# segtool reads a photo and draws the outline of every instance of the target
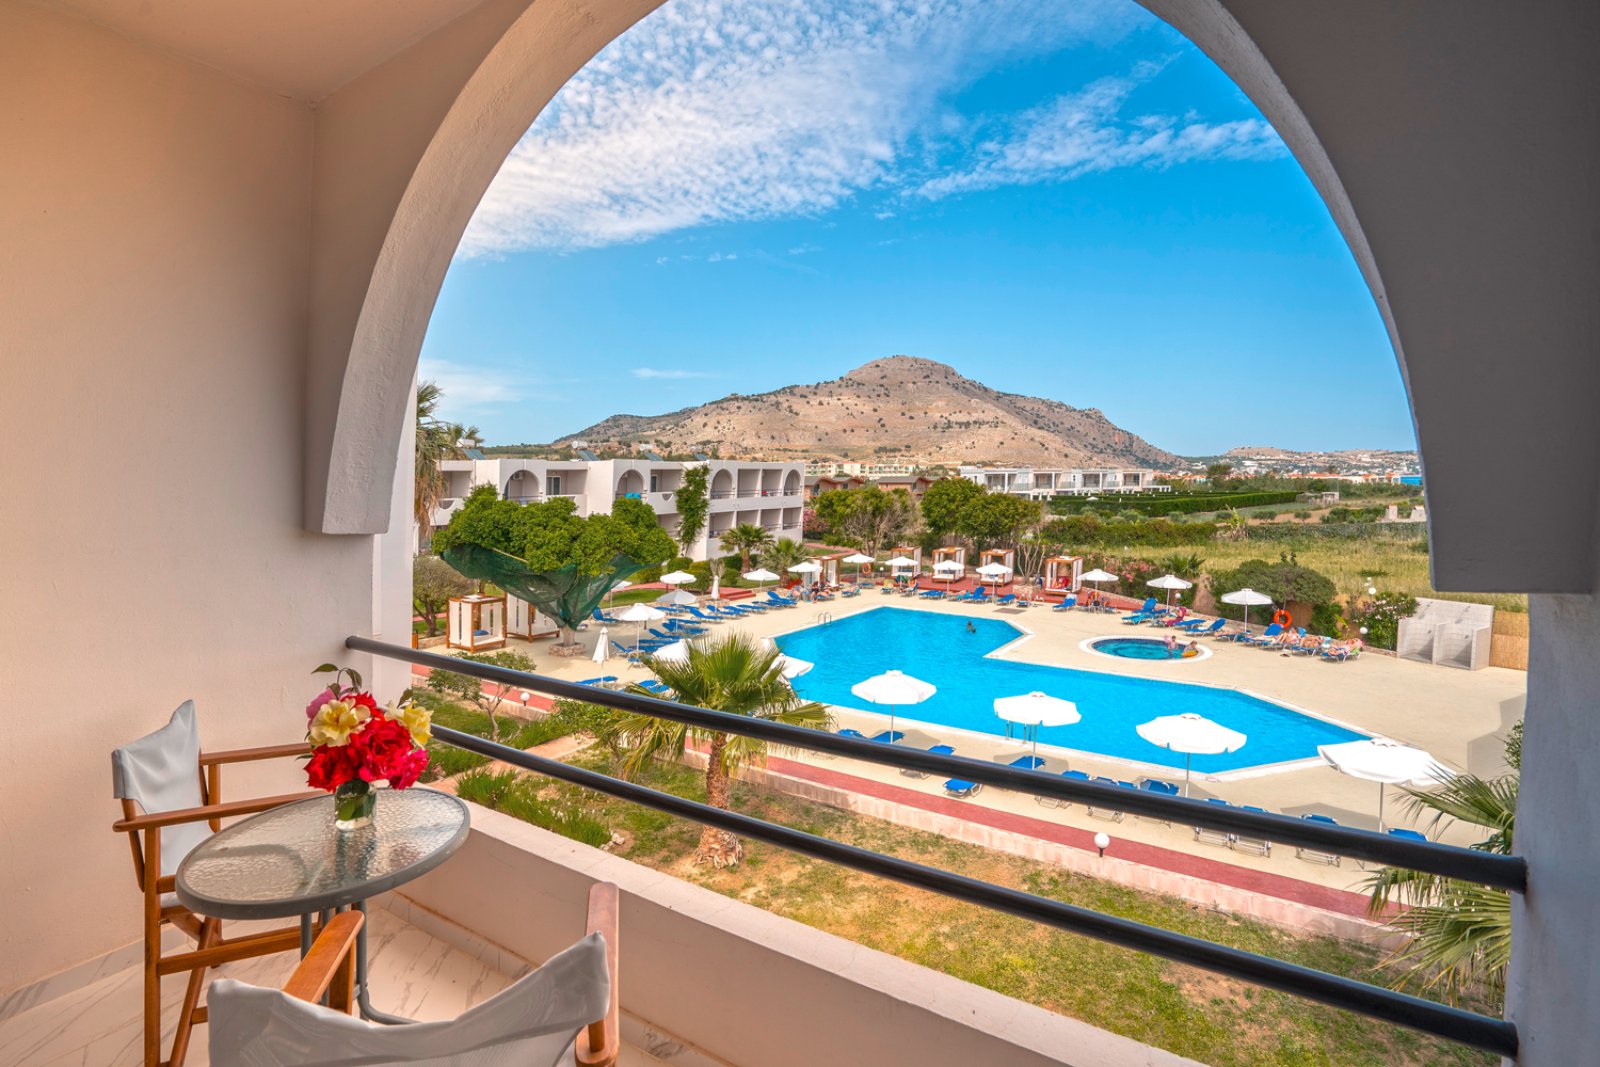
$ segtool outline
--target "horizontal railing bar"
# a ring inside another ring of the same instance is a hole
[[[1043,924],[1302,997],[1508,1057],[1517,1054],[1517,1033],[1514,1024],[1380,987],[949,872],[711,806],[527,752],[449,728],[434,727],[434,738],[492,759],[801,854]]]
[[[435,669],[449,671],[518,688],[660,718],[703,729],[760,739],[774,744],[831,753],[881,765],[926,772],[1035,795],[1086,803],[1099,807],[1261,838],[1285,845],[1303,847],[1520,892],[1526,889],[1527,871],[1525,859],[1431,842],[1413,842],[1353,827],[1332,826],[1278,814],[1252,812],[1190,798],[1172,797],[962,757],[937,755],[918,749],[843,737],[833,733],[690,706],[645,695],[610,690],[413,649],[365,637],[350,636],[346,647]]]

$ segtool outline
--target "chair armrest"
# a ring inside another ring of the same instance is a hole
[[[161,812],[151,813],[121,819],[114,823],[112,829],[117,832],[137,832],[167,826],[256,813],[288,803],[325,795],[321,792],[303,792]]]
[[[590,1023],[578,1036],[575,1048],[575,1061],[578,1067],[613,1067],[620,1053],[619,910],[619,889],[613,883],[597,883],[591,888],[589,896],[587,933],[600,933],[605,941],[607,970],[610,982],[609,1004],[604,1018]]]
[[[201,753],[199,759],[200,766],[209,766],[297,756],[310,754],[311,746],[306,740],[298,743],[243,749]]]
[[[322,929],[309,951],[283,986],[283,993],[311,1003],[317,1003],[325,993],[330,993],[330,1007],[349,1012],[352,995],[353,970],[352,953],[365,918],[362,912],[353,909],[338,914]]]

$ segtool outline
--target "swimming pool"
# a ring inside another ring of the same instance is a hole
[[[1193,756],[1193,770],[1204,775],[1317,757],[1318,745],[1363,739],[1368,736],[1253,696],[1230,689],[1017,662],[986,655],[1021,636],[1021,631],[1002,619],[880,607],[775,638],[785,653],[816,664],[794,684],[803,697],[842,707],[887,714],[888,709],[863,702],[849,691],[853,684],[889,669],[898,669],[938,686],[937,694],[921,704],[896,709],[897,717],[1005,737],[1007,725],[993,713],[994,698],[1040,691],[1075,702],[1083,719],[1078,724],[1038,729],[1040,743],[1182,770],[1186,757],[1144,742],[1134,727],[1160,715],[1195,712],[1248,736],[1248,742],[1235,753]]]
[[[1095,639],[1086,643],[1091,651],[1118,658],[1148,661],[1183,662],[1185,658],[1192,660],[1204,658],[1199,654],[1210,650],[1198,649],[1184,657],[1185,646],[1196,639],[1186,634],[1181,642],[1176,640],[1176,649],[1168,649],[1166,638],[1126,637],[1112,637]]]

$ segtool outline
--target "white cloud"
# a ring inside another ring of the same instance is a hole
[[[1137,166],[1161,168],[1203,160],[1245,160],[1279,158],[1287,151],[1274,129],[1260,118],[1210,124],[1193,116],[1141,115],[1129,118],[1122,114],[1130,93],[1160,70],[1157,64],[1141,64],[1130,76],[1101,78],[1080,90],[1006,120],[991,135],[976,146],[968,167],[924,181],[915,192],[929,200],[985,188],[1065,180],[1122,167]]]
[[[714,377],[710,373],[678,368],[634,368],[631,372],[636,378],[655,380],[675,380],[705,378]]]
[[[716,252],[710,254],[707,258],[707,262],[714,263],[726,261],[735,261],[738,257],[737,253],[728,253]]]
[[[464,412],[521,400],[521,386],[529,383],[514,372],[509,376],[495,371],[469,367],[449,361],[424,358],[419,363],[419,379],[437,382],[443,394],[442,407],[449,412]]]
[[[613,43],[568,83],[506,161],[470,224],[458,254],[468,257],[535,249],[566,251],[637,241],[716,222],[817,216],[868,190],[885,195],[936,197],[1008,183],[1060,180],[1114,166],[1165,166],[1196,159],[1248,159],[1282,150],[1260,120],[1208,124],[1198,116],[1121,116],[1128,94],[1159,67],[1095,83],[1040,109],[1001,119],[961,114],[952,102],[963,89],[998,68],[1074,45],[1115,43],[1138,29],[1162,25],[1128,0],[775,0],[673,0]]]
[[[814,253],[822,250],[821,246],[808,242],[791,247],[787,250],[787,254],[791,256],[799,256]]]

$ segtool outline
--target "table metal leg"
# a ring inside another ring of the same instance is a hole
[[[310,912],[300,916],[300,955],[303,960],[308,954],[312,945],[312,920]]]
[[[373,1007],[370,1000],[367,966],[367,923],[364,921],[357,935],[356,948],[356,966],[355,981],[357,989],[357,999],[361,1016],[366,1020],[391,1025],[412,1023],[414,1020],[380,1011]],[[367,916],[366,901],[359,901],[353,906]]]

